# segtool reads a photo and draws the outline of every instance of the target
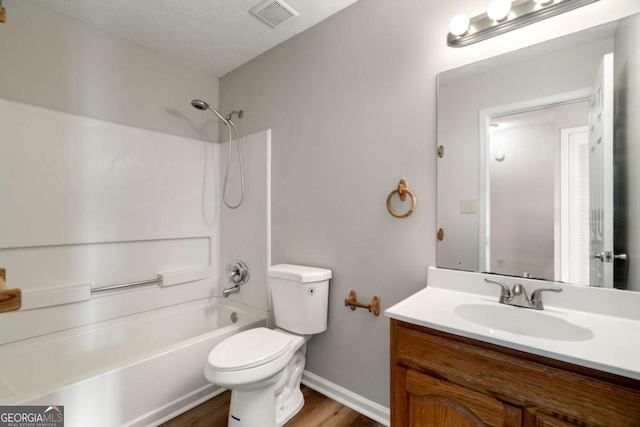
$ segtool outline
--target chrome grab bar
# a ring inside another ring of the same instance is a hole
[[[126,283],[122,284],[109,285],[100,287],[92,288],[90,292],[94,293],[112,290],[131,287],[141,286],[151,284],[160,284],[162,281],[161,277],[156,279],[146,280]]]
[[[213,267],[209,266],[190,270],[175,271],[158,274],[157,278],[120,284],[115,284],[92,288],[90,293],[94,293],[120,289],[155,284],[163,287],[167,287],[209,278],[213,276]]]

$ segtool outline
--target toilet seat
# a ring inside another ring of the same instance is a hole
[[[209,354],[205,368],[205,377],[211,382],[227,389],[254,388],[264,381],[275,381],[294,355],[306,342],[309,337],[296,335],[280,329],[272,330],[265,328],[255,328],[236,334],[220,342]]]
[[[213,349],[209,355],[208,360],[209,366],[219,372],[228,372],[249,369],[266,364],[280,357],[288,351],[292,345],[292,337],[286,334],[262,327],[242,332],[234,335],[224,340]]]

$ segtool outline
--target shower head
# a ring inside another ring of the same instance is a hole
[[[205,110],[209,108],[209,104],[201,100],[192,100],[191,103],[192,106],[200,110]]]
[[[192,100],[191,105],[195,108],[199,110],[203,110],[203,111],[208,109],[214,112],[219,119],[226,125],[229,125],[229,121],[218,111],[209,104],[207,102],[200,100]]]

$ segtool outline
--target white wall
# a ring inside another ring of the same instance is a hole
[[[630,290],[640,291],[640,225],[637,220],[640,216],[640,181],[640,120],[640,78],[640,52],[638,45],[640,38],[640,16],[635,16],[626,20],[618,27],[615,39],[614,66],[616,72],[615,85],[619,101],[616,116],[616,164],[625,165],[616,171],[617,178],[626,183],[615,196],[615,216],[620,212],[626,215],[621,224],[615,223],[615,230],[619,227],[627,232],[620,236],[616,233],[615,238],[624,236],[627,240],[621,245],[614,242],[616,253],[627,253],[629,259],[627,264],[616,262],[616,283],[620,274]]]
[[[426,266],[435,264],[436,230],[436,96],[435,77],[438,72],[582,29],[640,11],[637,0],[605,0],[491,40],[461,49],[448,48],[445,43],[449,19],[461,10],[473,15],[484,12],[485,0],[460,0],[443,2],[363,0],[222,77],[220,102],[224,110],[244,108],[243,134],[272,128],[272,263],[288,262],[331,268],[334,274],[330,287],[329,330],[310,339],[307,370],[380,404],[389,405],[389,356],[388,319],[376,317],[363,310],[352,311],[344,307],[344,299],[352,288],[366,302],[375,294],[380,294],[383,310],[426,285]],[[402,221],[388,215],[384,201],[403,176],[419,199],[416,213]]]
[[[147,288],[94,297],[90,301],[42,309],[3,314],[3,320],[15,326],[3,329],[2,342],[212,295],[217,284],[220,237],[219,229],[217,148],[206,140],[217,140],[217,124],[213,116],[195,110],[188,104],[192,98],[203,98],[217,105],[218,79],[192,67],[101,32],[25,0],[6,0],[7,22],[0,25],[0,91],[2,118],[2,166],[0,170],[0,266],[7,268],[8,286],[23,288],[25,292],[87,284],[97,286],[148,279],[168,271],[213,266],[215,273],[209,279],[165,289]]]
[[[245,184],[244,200],[238,208],[230,209],[220,202],[221,220],[220,289],[231,286],[225,269],[229,263],[236,259],[244,261],[250,271],[250,279],[237,294],[232,294],[229,298],[263,310],[269,310],[269,296],[267,290],[267,270],[271,264],[270,231],[270,222],[271,132],[267,130],[240,138],[240,146],[242,155]],[[235,206],[241,198],[241,181],[236,146],[233,141],[230,162],[226,198],[228,204]],[[220,148],[221,174],[224,174],[228,145],[225,141]],[[242,128],[242,119],[234,119],[234,123]]]

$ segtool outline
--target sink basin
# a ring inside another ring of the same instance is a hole
[[[593,332],[589,329],[581,327],[561,318],[539,311],[523,308],[501,305],[471,304],[464,304],[454,307],[454,313],[463,319],[473,323],[506,332],[551,340],[566,341],[586,341],[593,338]]]

